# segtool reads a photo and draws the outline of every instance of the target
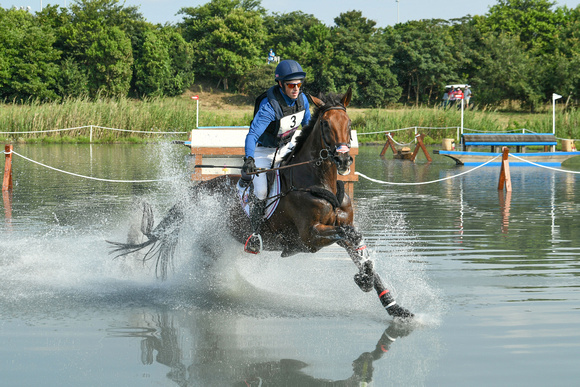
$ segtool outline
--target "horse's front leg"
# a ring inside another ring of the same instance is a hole
[[[375,272],[373,262],[369,257],[369,253],[363,238],[361,234],[352,226],[343,226],[345,238],[337,243],[347,251],[347,252],[359,270],[359,273],[355,274],[354,279],[355,283],[365,292],[369,292],[374,288],[376,291],[380,301],[383,306],[391,316],[402,318],[411,318],[415,315],[408,310],[398,305],[390,292],[384,285],[379,275]]]
[[[373,261],[370,259],[366,244],[362,235],[353,226],[341,226],[341,233],[344,237],[337,243],[346,250],[349,256],[359,270],[359,273],[355,274],[354,279],[355,283],[365,292],[370,292],[374,287],[374,276],[375,274]]]

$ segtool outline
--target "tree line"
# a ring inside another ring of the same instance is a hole
[[[273,83],[275,65],[266,64],[267,52],[272,49],[283,59],[296,59],[307,71],[306,90],[311,93],[345,90],[351,86],[358,106],[383,107],[396,103],[423,104],[439,103],[447,83],[466,83],[472,86],[475,103],[489,105],[517,102],[531,109],[549,100],[553,92],[564,95],[567,107],[576,103],[580,88],[580,6],[571,9],[548,0],[500,0],[483,15],[450,20],[434,19],[411,21],[379,29],[375,22],[355,10],[339,14],[329,27],[312,15],[299,11],[287,13],[270,13],[262,7],[260,0],[211,0],[197,7],[184,7],[178,11],[183,21],[165,25],[148,23],[136,7],[128,7],[116,0],[76,0],[67,8],[50,5],[34,15],[25,10],[0,8],[0,97],[5,101],[56,101],[79,97],[147,97],[180,95],[196,82],[210,82],[225,89],[255,96]]]

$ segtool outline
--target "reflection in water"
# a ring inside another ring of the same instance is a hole
[[[504,189],[498,190],[499,196],[499,203],[501,211],[502,218],[501,225],[501,233],[508,233],[510,212],[511,198],[512,191],[508,191],[504,192]]]
[[[12,198],[12,194],[11,190],[3,190],[2,192],[5,215],[5,219],[9,224],[12,219],[12,207],[11,202]]]
[[[310,365],[301,360],[287,358],[255,361],[255,351],[246,347],[242,350],[229,348],[222,343],[227,342],[229,333],[205,325],[209,322],[192,317],[191,333],[179,326],[169,313],[160,314],[143,314],[141,323],[148,326],[134,328],[109,330],[109,335],[120,337],[141,337],[141,362],[145,365],[151,365],[155,362],[167,366],[170,370],[167,374],[168,378],[179,386],[198,386],[201,381],[203,385],[211,385],[220,380],[228,385],[241,386],[362,386],[373,382],[374,362],[382,358],[397,339],[409,335],[413,330],[413,325],[407,323],[391,322],[381,335],[375,345],[352,361],[352,370],[347,371],[352,376],[341,380],[330,380],[309,375],[302,370]],[[336,353],[344,352],[334,346],[331,352]],[[191,339],[185,338],[188,333],[195,335]],[[211,324],[215,324],[212,318]],[[260,337],[254,339],[259,341]]]

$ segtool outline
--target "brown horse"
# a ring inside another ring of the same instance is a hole
[[[383,306],[392,317],[411,318],[413,314],[397,304],[375,271],[362,237],[353,224],[353,209],[351,199],[344,191],[344,186],[337,178],[337,174],[348,174],[352,159],[350,155],[351,133],[351,122],[346,112],[352,94],[350,88],[344,96],[311,97],[315,110],[310,123],[302,131],[296,140],[296,146],[283,160],[281,164],[285,168],[280,170],[281,192],[276,210],[261,229],[264,250],[281,251],[283,257],[304,251],[314,253],[327,246],[337,243],[344,248],[359,270],[354,279],[357,285],[365,292],[375,289]],[[156,258],[162,277],[166,276],[168,264],[172,257],[177,243],[179,231],[188,207],[183,203],[177,203],[154,230],[150,208],[145,206],[142,231],[149,239],[143,243],[123,243],[111,242],[117,247],[112,251],[122,256],[149,246],[145,259]],[[251,232],[250,222],[241,207],[236,186],[239,177],[225,176],[195,185],[191,193],[194,198],[200,195],[216,195],[223,205],[229,230],[235,239],[243,243]]]

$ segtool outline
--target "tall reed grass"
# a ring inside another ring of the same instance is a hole
[[[82,98],[68,100],[58,103],[42,103],[33,101],[26,104],[0,103],[0,141],[52,142],[89,142],[88,129],[40,134],[6,134],[1,132],[23,132],[62,129],[92,125],[137,131],[188,132],[196,127],[196,103],[186,96],[173,98],[154,98],[143,100],[123,99],[100,99],[96,101]],[[396,109],[349,109],[349,114],[353,122],[353,128],[359,132],[359,142],[385,142],[384,133],[368,135],[364,133],[392,131],[410,127],[452,128],[447,130],[435,129],[418,129],[425,134],[427,143],[440,142],[442,138],[456,138],[456,130],[461,124],[461,113],[458,109],[420,108],[405,108]],[[552,132],[552,118],[551,109],[536,114],[492,111],[468,110],[464,112],[464,128],[480,131],[509,131],[527,129],[536,132]],[[253,105],[211,105],[209,100],[200,104],[199,126],[241,126],[250,124]],[[556,136],[563,138],[580,139],[580,112],[576,110],[566,111],[558,110],[556,116]],[[118,132],[95,130],[92,137],[94,142],[131,142],[150,141],[160,136],[155,134]],[[397,133],[395,137],[397,141],[411,141],[414,135],[414,129]],[[187,135],[172,135],[178,139],[185,139]]]
[[[89,128],[71,131],[29,134],[25,133],[7,134],[3,132],[20,132],[41,131],[81,127],[91,125],[135,131],[174,132],[188,132],[196,128],[196,104],[189,99],[181,98],[161,98],[142,100],[124,99],[103,99],[95,101],[82,98],[66,100],[60,103],[41,103],[33,101],[26,104],[5,103],[0,105],[0,140],[8,141],[45,142],[84,142],[89,140]],[[199,126],[231,126],[248,125],[251,120],[252,107],[221,110],[206,110],[200,108]],[[100,130],[93,130],[93,140],[97,142],[140,141],[147,141],[160,136],[155,134],[146,134]],[[182,140],[187,135],[181,135]]]
[[[398,141],[403,142],[412,140],[415,134],[415,127],[427,127],[432,129],[418,129],[419,133],[425,134],[427,143],[439,142],[444,138],[455,138],[457,134],[457,127],[461,127],[461,111],[454,109],[445,110],[437,108],[404,108],[396,110],[374,109],[357,111],[350,114],[353,122],[353,128],[359,132],[359,141],[366,142],[385,141],[385,134],[374,134],[364,135],[367,133],[393,131],[404,128],[412,128],[406,131],[398,131],[392,135]],[[468,110],[464,112],[463,122],[464,132],[471,132],[479,131],[492,132],[520,131],[524,129],[540,133],[552,133],[552,114],[546,112],[533,114],[529,113]],[[556,112],[556,136],[562,138],[580,139],[580,112],[576,110]],[[436,129],[446,127],[451,129]]]

